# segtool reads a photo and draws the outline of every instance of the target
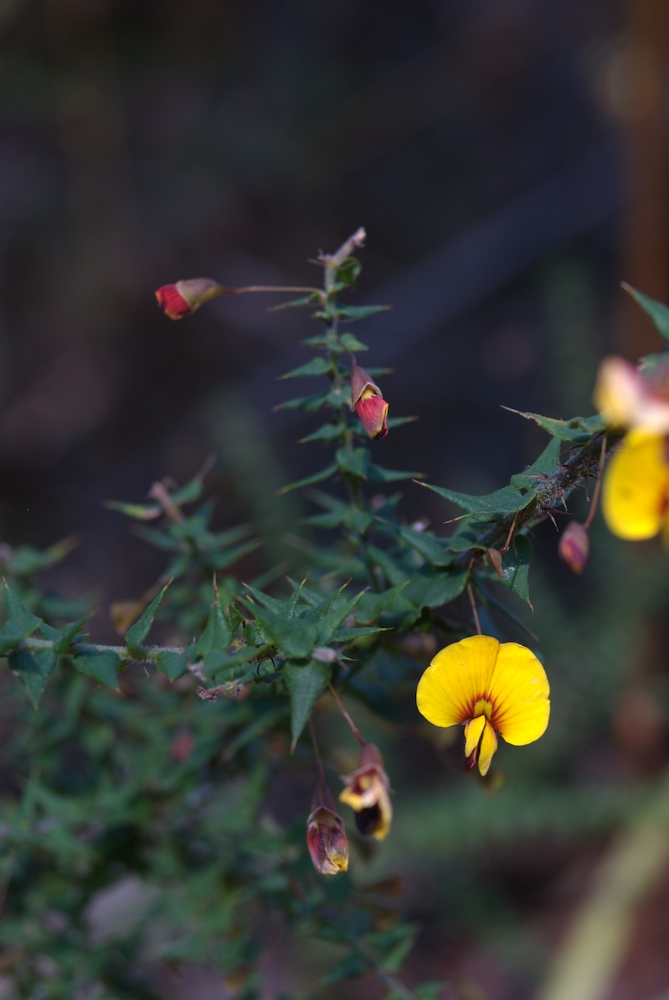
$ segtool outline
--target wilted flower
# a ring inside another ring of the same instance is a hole
[[[663,530],[669,541],[669,470],[668,441],[664,436],[635,431],[627,434],[619,449],[611,457],[602,488],[602,507],[604,518],[611,532],[621,538],[629,540],[643,540],[653,537]]]
[[[392,818],[392,808],[390,800],[390,789],[388,777],[383,767],[383,761],[377,746],[368,742],[362,745],[357,769],[341,777],[346,786],[340,794],[340,800],[350,806],[354,810],[356,823],[359,832],[365,835],[370,835],[379,840],[383,840],[389,832]]]
[[[169,318],[178,320],[194,312],[207,302],[220,295],[229,293],[229,289],[225,289],[212,279],[204,278],[177,281],[175,284],[169,284],[161,287],[155,293],[158,304]]]
[[[497,733],[512,745],[525,745],[537,740],[546,730],[550,714],[549,685],[543,666],[532,652],[522,645],[512,642],[500,644],[494,637],[475,635],[448,646],[438,652],[420,679],[417,690],[417,706],[422,715],[434,725],[444,727],[465,724],[465,753],[468,769],[477,763],[481,774],[487,773],[498,744]]]
[[[600,364],[594,394],[594,402],[604,421],[611,426],[640,430],[661,435],[669,433],[669,365],[661,364],[654,368],[650,374],[645,374],[623,358],[613,356],[604,359]]]
[[[348,843],[343,820],[336,811],[333,797],[328,787],[321,782],[315,791],[312,802],[312,810],[307,821],[307,844],[312,862],[317,871],[325,875],[334,875],[348,869]]]
[[[370,438],[377,439],[385,437],[388,432],[387,416],[389,405],[383,398],[379,388],[364,369],[362,369],[353,359],[351,374],[351,403]]]
[[[560,536],[558,547],[558,554],[574,573],[579,574],[583,572],[588,562],[590,545],[587,528],[581,523],[572,519]]]

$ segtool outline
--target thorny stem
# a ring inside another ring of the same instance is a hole
[[[526,507],[514,516],[516,532],[539,521],[588,475],[593,474],[600,465],[602,449],[602,438],[598,433],[590,440],[574,449],[557,470],[538,484],[534,498]],[[500,517],[490,524],[480,526],[475,523],[471,525],[476,545],[483,551],[478,554],[477,559],[485,559],[485,550],[489,547],[497,547],[508,534],[507,517]],[[606,430],[602,435],[606,443],[606,450],[611,449],[623,436],[623,430]],[[467,550],[455,557],[452,564],[454,569],[468,569],[471,563],[471,550]]]
[[[360,745],[364,746],[366,742],[343,704],[331,682],[328,686],[331,693],[340,711],[348,723],[355,738]]]
[[[601,487],[606,453],[607,441],[606,436],[603,436],[601,450],[598,473],[588,516],[584,525],[586,532],[590,528],[597,510]]]

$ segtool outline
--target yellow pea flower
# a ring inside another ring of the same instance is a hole
[[[628,540],[643,540],[653,537],[663,530],[669,540],[669,461],[667,440],[664,436],[638,431],[628,433],[619,448],[611,457],[602,488],[602,511],[609,530],[618,537]]]
[[[550,715],[549,683],[544,669],[537,657],[524,646],[511,642],[501,644],[494,637],[475,635],[448,646],[438,652],[420,679],[417,690],[417,706],[422,715],[435,726],[448,727],[458,724],[465,724],[465,753],[468,769],[477,763],[482,776],[487,773],[498,744],[497,733],[512,745],[526,745],[538,739],[546,730]]]

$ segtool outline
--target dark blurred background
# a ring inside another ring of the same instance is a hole
[[[369,233],[356,302],[394,305],[355,330],[372,347],[363,364],[395,368],[381,383],[393,413],[420,417],[377,444],[383,464],[425,472],[431,483],[474,492],[494,489],[535,458],[545,439],[532,424],[500,409],[500,404],[561,417],[590,412],[593,377],[601,354],[616,350],[633,358],[658,346],[647,320],[629,306],[617,284],[624,278],[655,298],[669,299],[668,199],[669,5],[659,0],[392,0],[384,4],[349,0],[0,0],[0,244],[0,540],[45,545],[76,532],[82,541],[56,576],[66,594],[93,592],[104,608],[94,626],[100,639],[113,634],[103,610],[112,599],[142,595],[162,567],[153,551],[131,536],[122,517],[103,508],[105,499],[141,500],[162,475],[184,482],[212,452],[218,459],[208,481],[223,523],[249,516],[273,542],[294,525],[300,500],[274,497],[276,488],[325,464],[321,444],[294,445],[310,428],[309,419],[271,410],[281,399],[312,387],[278,382],[276,376],[308,356],[298,342],[311,331],[306,313],[266,311],[273,298],[218,299],[189,320],[173,324],[156,309],[153,289],[178,279],[207,275],[224,283],[319,284],[318,250],[332,251],[361,224]],[[443,505],[420,489],[405,490],[405,516],[444,521]],[[598,582],[567,584],[567,570],[553,567],[577,612]],[[514,997],[492,977],[491,997]],[[548,635],[560,634],[560,616],[544,624]],[[543,544],[552,555],[556,537],[548,526]]]

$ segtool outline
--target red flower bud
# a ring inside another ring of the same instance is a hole
[[[348,843],[343,820],[336,812],[334,800],[330,791],[324,783],[319,783],[312,801],[312,809],[307,822],[307,844],[312,862],[317,871],[325,875],[334,875],[348,869]]]
[[[388,432],[387,416],[389,405],[383,398],[380,390],[368,374],[353,359],[351,374],[351,403],[370,438],[377,439],[385,437]]]
[[[230,292],[211,279],[205,278],[199,278],[179,281],[174,284],[165,285],[158,289],[155,293],[158,304],[169,318],[178,320],[194,312],[211,299]]]
[[[588,533],[584,525],[579,522],[572,520],[561,534],[558,547],[559,556],[576,575],[582,573],[587,565],[590,547]]]

